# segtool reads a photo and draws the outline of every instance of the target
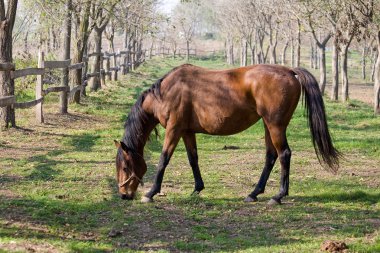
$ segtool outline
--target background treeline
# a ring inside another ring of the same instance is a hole
[[[361,78],[373,83],[373,104],[375,113],[380,113],[380,22],[380,0],[246,0],[203,0],[179,1],[170,14],[163,9],[163,4],[156,0],[90,0],[21,0],[0,0],[0,63],[33,64],[37,59],[38,50],[44,51],[50,58],[63,60],[72,58],[72,64],[80,63],[87,54],[107,51],[114,54],[116,49],[133,51],[136,62],[145,57],[170,54],[173,58],[184,54],[188,60],[192,54],[205,54],[219,55],[232,65],[245,65],[263,63],[282,64],[297,67],[305,64],[305,59],[309,59],[307,66],[319,70],[319,82],[321,91],[325,93],[327,80],[331,80],[330,99],[346,101],[349,99],[350,54],[354,52],[358,57]],[[15,86],[9,71],[0,71],[0,96],[15,95]],[[14,125],[14,109],[10,107],[0,108],[0,120],[2,128]],[[70,85],[80,85],[82,73],[78,70],[69,74]],[[94,57],[91,68],[95,73],[104,67],[100,57]],[[89,84],[90,90],[97,90],[100,86],[100,79],[92,78]]]

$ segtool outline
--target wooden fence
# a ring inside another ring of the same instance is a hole
[[[61,92],[62,96],[66,101],[61,103],[61,107],[66,105],[66,111],[67,109],[68,100],[72,98],[76,92],[80,92],[80,96],[84,96],[86,87],[91,78],[98,77],[102,80],[102,84],[104,85],[105,80],[117,80],[119,71],[124,75],[128,73],[130,69],[134,70],[144,59],[137,60],[135,52],[129,51],[119,51],[116,53],[92,53],[87,56],[83,57],[83,62],[74,64],[71,64],[71,59],[60,61],[45,61],[43,52],[40,52],[38,58],[38,68],[15,69],[15,65],[12,63],[0,63],[0,71],[10,71],[11,79],[15,80],[15,79],[32,75],[37,76],[37,79],[35,89],[35,100],[24,102],[17,102],[15,96],[10,96],[0,97],[0,107],[12,106],[13,108],[20,109],[29,108],[35,106],[36,112],[36,118],[37,122],[44,123],[43,106],[44,97],[50,93],[55,92]],[[44,84],[57,84],[48,79],[45,79],[45,75],[50,71],[56,69],[62,69],[64,74],[70,71],[82,69],[81,85],[70,88],[67,77],[67,83],[62,85],[44,88]],[[105,68],[101,68],[100,72],[88,73],[88,67],[90,59],[95,56],[101,56],[101,65]],[[60,111],[65,111],[62,107]]]
[[[172,48],[162,47],[157,47],[146,51],[146,56],[144,57],[148,57],[150,58],[156,56],[160,56],[164,57],[171,56],[171,57],[176,56],[183,57],[187,55],[187,49],[185,48],[178,48],[174,51]],[[207,56],[214,57],[218,52],[219,51],[213,50],[204,50],[200,49],[190,48],[189,51],[189,56],[192,57],[196,57]]]
[[[187,52],[187,49],[181,48],[177,48],[174,55],[173,49],[172,49],[164,47],[159,47],[161,48],[154,48],[148,51],[146,51],[146,57],[150,57],[149,58],[156,56],[160,56],[164,57],[169,56],[173,56],[173,55],[181,57],[182,56],[186,56]],[[197,56],[197,50],[195,49],[189,49],[189,56],[193,57]]]

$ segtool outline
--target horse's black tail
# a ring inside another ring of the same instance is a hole
[[[319,89],[318,84],[314,76],[307,70],[303,68],[294,68],[293,71],[298,77],[299,82],[302,86],[302,91],[305,101],[305,105],[309,122],[310,131],[311,131],[313,145],[319,161],[323,160],[324,163],[335,172],[336,172],[339,166],[339,158],[341,155],[338,150],[334,148],[328,128],[326,117],[324,104],[321,93]]]

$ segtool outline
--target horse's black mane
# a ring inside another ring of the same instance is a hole
[[[144,145],[144,141],[142,137],[144,132],[144,125],[147,124],[151,117],[143,110],[142,105],[145,99],[148,94],[153,94],[157,99],[161,99],[161,84],[164,79],[171,73],[179,67],[176,67],[159,79],[148,89],[143,92],[138,98],[136,102],[132,107],[130,112],[124,125],[125,131],[123,141],[130,150],[134,153],[138,150],[135,150],[142,145]]]
[[[153,93],[156,97],[160,98],[160,89],[163,78],[158,79],[150,88],[142,93],[138,98],[136,102],[132,107],[130,112],[124,125],[125,131],[123,141],[126,145],[131,151],[135,152],[140,145],[143,140],[142,135],[143,137],[144,125],[149,121],[149,115],[143,110],[142,105],[145,99],[148,94]]]

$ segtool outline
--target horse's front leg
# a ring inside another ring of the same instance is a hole
[[[201,192],[204,188],[204,183],[202,179],[198,163],[198,158],[196,141],[195,134],[193,133],[187,133],[182,136],[186,148],[189,162],[191,166],[195,182],[195,187],[193,193],[193,194],[197,194]]]
[[[155,195],[161,191],[161,187],[165,170],[176,147],[180,138],[180,134],[173,128],[171,128],[167,127],[165,135],[165,138],[163,147],[159,162],[157,166],[157,172],[152,186],[150,191],[142,198],[142,202],[152,202]]]

